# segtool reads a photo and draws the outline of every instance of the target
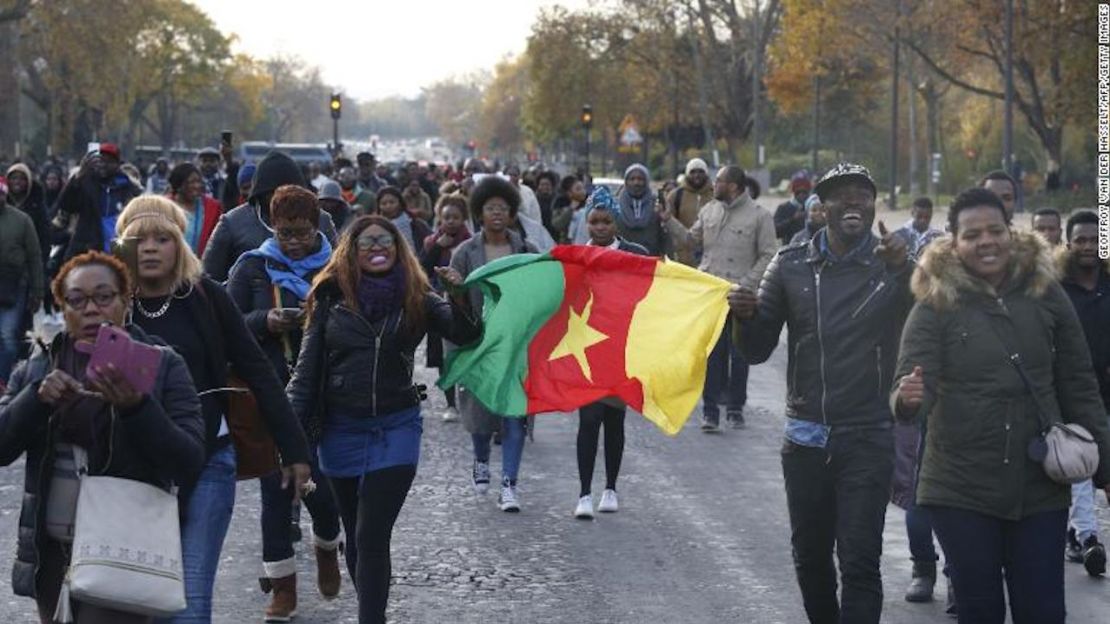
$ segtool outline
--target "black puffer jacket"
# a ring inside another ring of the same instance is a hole
[[[191,484],[204,465],[204,426],[197,394],[183,359],[169,348],[163,348],[161,370],[153,392],[131,411],[112,414],[110,452],[107,466],[90,465],[90,473],[126,478],[166,487],[172,483]],[[51,407],[41,402],[37,394],[40,383],[54,367],[54,359],[47,353],[39,352],[13,373],[10,385],[0,401],[0,465],[9,466],[23,454],[27,454],[16,558],[13,568],[12,586],[16,595],[31,596],[35,594],[39,551],[46,534],[43,526],[50,479],[48,468],[53,465],[56,422]],[[157,341],[133,326],[128,328],[134,340],[150,344]],[[64,337],[59,335],[51,346],[51,353],[61,348]]]
[[[311,439],[320,428],[322,409],[337,407],[368,417],[390,414],[420,404],[420,393],[412,380],[415,350],[429,328],[456,344],[465,344],[477,339],[481,334],[480,323],[465,310],[434,293],[425,295],[425,326],[416,330],[404,317],[402,308],[380,321],[372,324],[359,312],[345,304],[341,293],[333,283],[325,283],[316,288],[316,301],[304,336],[298,361],[286,392]]]
[[[787,417],[833,425],[869,425],[892,422],[888,401],[902,327],[913,299],[908,286],[914,266],[911,261],[894,274],[873,254],[879,240],[872,234],[860,249],[841,261],[830,262],[818,247],[816,236],[811,242],[782,248],[765,271],[760,288],[757,315],[753,320],[733,325],[733,339],[751,364],[763,363],[776,348],[783,323],[788,326]]]

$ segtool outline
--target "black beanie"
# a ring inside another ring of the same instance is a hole
[[[290,184],[308,188],[306,181],[299,165],[287,154],[277,151],[271,151],[260,161],[254,174],[252,190],[248,201],[252,202],[257,198],[274,191],[281,186]]]

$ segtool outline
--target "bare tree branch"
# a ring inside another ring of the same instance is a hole
[[[939,76],[950,83],[963,89],[977,94],[998,99],[1005,99],[1004,93],[973,85],[957,77],[943,68],[928,54],[924,51],[916,44],[910,41],[903,42],[912,50]]]

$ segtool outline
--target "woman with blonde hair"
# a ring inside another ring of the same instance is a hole
[[[283,488],[295,480],[297,497],[309,474],[307,444],[273,369],[229,295],[217,283],[202,275],[201,263],[185,240],[186,217],[170,199],[146,195],[132,200],[118,217],[116,249],[136,279],[131,315],[135,324],[168,343],[186,362],[200,398],[205,427],[206,464],[195,484],[181,489],[183,566],[185,577],[187,608],[173,622],[208,622],[211,618],[212,593],[221,548],[230,522],[235,495],[236,458],[226,417],[229,366],[243,380],[256,398],[260,413],[277,445],[284,465]]]

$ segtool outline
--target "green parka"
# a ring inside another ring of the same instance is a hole
[[[1048,510],[1066,509],[1070,503],[1070,487],[1050,481],[1040,464],[1027,458],[1026,447],[1039,430],[1037,406],[1007,357],[1008,347],[1021,353],[1026,371],[1050,420],[1082,424],[1095,435],[1100,447],[1100,465],[1094,481],[1100,488],[1110,477],[1110,424],[1100,398],[1084,334],[1070,301],[1058,281],[1048,246],[1032,234],[1014,232],[1008,278],[998,290],[968,272],[958,257],[951,237],[940,238],[926,248],[911,282],[917,302],[905,323],[895,381],[922,366],[926,390],[924,402],[914,416],[926,422],[926,439],[916,494],[918,504],[954,507],[1014,521]],[[894,408],[897,394],[897,380],[890,398]]]

